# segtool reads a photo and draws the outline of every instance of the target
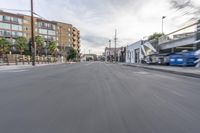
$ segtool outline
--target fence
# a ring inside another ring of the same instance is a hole
[[[23,64],[21,65],[27,64],[31,64],[32,60],[31,56],[20,55],[16,54],[7,54],[5,55],[1,55],[0,58],[0,65],[12,65],[10,64],[14,65],[12,64],[16,65]],[[59,63],[63,63],[67,60],[66,59],[65,57],[59,57],[43,56],[36,56],[35,60],[37,64],[41,64],[54,63],[61,62]]]

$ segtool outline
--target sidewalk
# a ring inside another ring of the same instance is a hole
[[[163,66],[153,65],[137,64],[123,64],[127,66],[138,67],[146,69],[158,71],[171,73],[174,74],[186,76],[198,78],[200,78],[200,68],[190,67],[183,67],[167,66]]]
[[[30,65],[32,64],[27,64],[23,65],[21,64],[17,65],[13,64],[0,66],[0,71],[13,70],[23,69],[30,68],[39,67],[51,65],[56,65],[63,64],[65,63],[52,63],[48,64],[37,64],[34,66]]]

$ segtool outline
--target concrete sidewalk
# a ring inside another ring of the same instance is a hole
[[[10,70],[14,70],[23,69],[30,68],[39,67],[51,65],[56,65],[63,64],[65,63],[52,63],[48,64],[37,64],[34,66],[30,65],[32,64],[27,64],[23,65],[21,64],[17,65],[13,64],[0,66],[0,71],[4,71],[7,70],[5,71]]]
[[[167,66],[163,66],[153,65],[137,64],[123,64],[127,66],[138,67],[146,69],[158,71],[172,73],[172,74],[176,74],[186,76],[198,78],[200,78],[200,70],[199,68],[191,67],[183,67]]]

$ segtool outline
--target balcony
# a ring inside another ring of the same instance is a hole
[[[73,41],[76,41],[78,39],[75,37],[73,37]]]
[[[18,20],[20,19],[8,19],[4,17],[2,18],[2,22],[15,24],[20,25],[22,24],[22,20],[20,18],[21,21]]]
[[[5,37],[11,37],[11,33],[9,32],[3,31],[5,32],[1,32],[0,36]]]

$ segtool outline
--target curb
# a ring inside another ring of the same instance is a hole
[[[185,76],[190,77],[196,78],[200,78],[200,74],[190,73],[185,72],[181,72],[169,70],[161,69],[157,68],[153,68],[142,66],[133,65],[127,64],[123,64],[126,66],[134,67],[143,68],[145,69],[157,71],[170,73],[173,74]]]

